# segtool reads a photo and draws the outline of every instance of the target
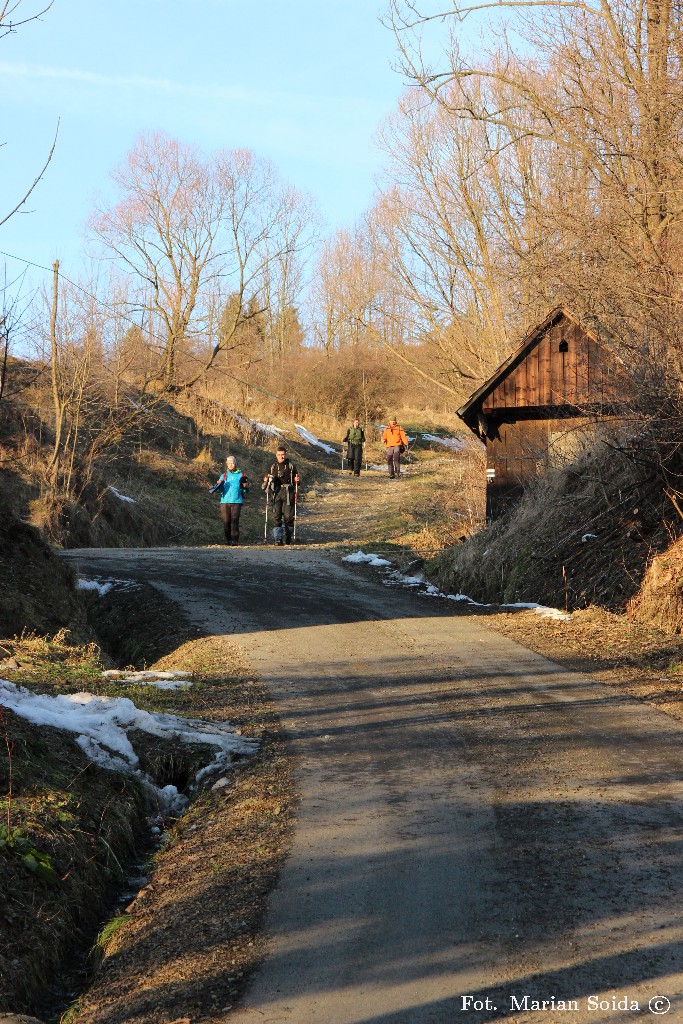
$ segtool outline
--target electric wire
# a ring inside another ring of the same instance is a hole
[[[249,388],[290,406],[344,423],[349,417],[343,417],[302,404],[294,400],[273,393],[250,382],[245,381],[224,369],[222,373],[243,386]],[[102,308],[107,310],[134,326],[139,327],[138,323],[123,314],[116,308],[104,302],[83,286],[72,280],[60,271],[60,277],[73,287],[79,290]],[[53,269],[0,250],[0,255],[51,274]]]

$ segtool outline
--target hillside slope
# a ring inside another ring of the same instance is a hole
[[[431,572],[443,590],[464,593],[481,602],[539,602],[568,610],[595,605],[617,612],[624,611],[638,592],[650,562],[665,551],[682,530],[683,522],[667,493],[666,484],[655,461],[634,446],[615,447],[601,442],[568,466],[551,472],[534,483],[508,515],[479,532],[466,543],[449,550],[432,563]]]

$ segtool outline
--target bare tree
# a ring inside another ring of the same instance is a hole
[[[243,339],[244,322],[270,306],[255,308],[250,299],[259,294],[268,305],[274,297],[264,292],[267,270],[280,281],[280,292],[289,298],[298,288],[297,260],[304,248],[311,214],[304,200],[281,184],[273,166],[246,150],[233,150],[203,160],[195,150],[163,135],[142,136],[114,178],[123,196],[114,208],[99,211],[90,222],[94,234],[144,288],[143,311],[150,343],[157,357],[149,382],[157,381],[164,391],[192,387]]]
[[[220,355],[240,346],[246,336],[245,327],[253,318],[265,318],[266,328],[264,340],[271,354],[280,351],[302,282],[302,260],[311,244],[317,218],[309,198],[282,183],[272,162],[257,157],[249,150],[240,149],[217,154],[214,162],[216,177],[224,199],[223,226],[226,236],[223,278],[227,285],[229,301],[225,306],[218,337],[208,356],[185,382],[190,387],[213,367]]]
[[[150,323],[159,323],[159,339],[155,338],[157,360],[152,375],[167,390],[178,386],[178,358],[201,330],[204,311],[201,306],[202,289],[221,274],[221,254],[217,246],[224,200],[211,169],[192,147],[186,146],[160,133],[141,137],[114,176],[122,197],[114,208],[98,211],[91,220],[92,233],[146,286],[146,314]]]
[[[267,257],[264,261],[262,281],[258,294],[265,316],[265,341],[272,365],[281,360],[294,347],[300,344],[303,338],[298,312],[304,286],[305,257],[313,245],[317,228],[317,217],[309,198],[286,184],[281,188],[277,202],[278,214],[271,237],[265,240],[263,255]]]
[[[679,320],[678,244],[683,216],[683,193],[680,189],[683,116],[681,93],[682,22],[679,10],[667,0],[597,0],[593,3],[565,0],[471,4],[457,2],[450,11],[441,12],[440,22],[451,22],[449,63],[441,68],[428,67],[421,57],[420,33],[438,21],[438,12],[429,13],[415,4],[392,0],[391,14],[405,69],[427,95],[455,118],[495,133],[504,130],[512,140],[532,137],[555,155],[547,174],[569,166],[576,186],[571,192],[556,193],[553,208],[537,206],[545,232],[557,240],[555,256],[549,262],[551,274],[559,268],[557,283],[577,295],[590,296],[589,303],[617,334],[631,339],[635,357],[645,325],[655,347],[673,344],[672,327]],[[461,41],[459,29],[464,19],[474,19],[491,8],[508,13],[514,33],[502,34],[499,48],[469,57]],[[491,102],[493,82],[504,102]],[[512,46],[515,35],[524,41],[524,48]],[[578,205],[583,218],[572,217]]]

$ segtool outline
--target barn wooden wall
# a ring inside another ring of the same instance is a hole
[[[550,408],[554,406],[576,406],[614,403],[620,385],[614,361],[606,357],[607,353],[576,324],[563,317],[544,333],[538,342],[519,363],[484,400],[482,409],[485,414],[512,408]]]
[[[529,481],[550,469],[570,462],[591,443],[596,436],[614,429],[619,420],[615,417],[605,417],[600,420],[577,416],[570,417],[522,420],[512,424],[500,424],[497,438],[487,440],[487,519],[496,519],[516,500],[520,497]]]

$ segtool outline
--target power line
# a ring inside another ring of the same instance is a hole
[[[76,289],[80,291],[102,308],[114,314],[121,319],[129,323],[134,327],[139,328],[139,324],[124,314],[117,308],[105,302],[89,291],[81,285],[67,277],[60,269],[59,277]],[[0,250],[0,255],[21,262],[27,266],[35,268],[48,273],[53,273],[53,268],[49,268],[13,254]]]
[[[331,418],[340,423],[345,423],[349,416],[343,417],[308,406],[289,398],[275,394],[254,384],[242,380],[227,370],[223,370],[224,374],[243,386],[263,394],[275,400],[297,408],[325,417]],[[60,271],[60,277],[73,287],[79,290],[104,309],[109,311],[138,329],[139,324],[123,314],[116,308],[104,302],[81,285],[73,281]],[[49,268],[13,254],[0,250],[0,255],[21,262],[27,266],[33,267],[47,273],[53,273],[53,268]]]

